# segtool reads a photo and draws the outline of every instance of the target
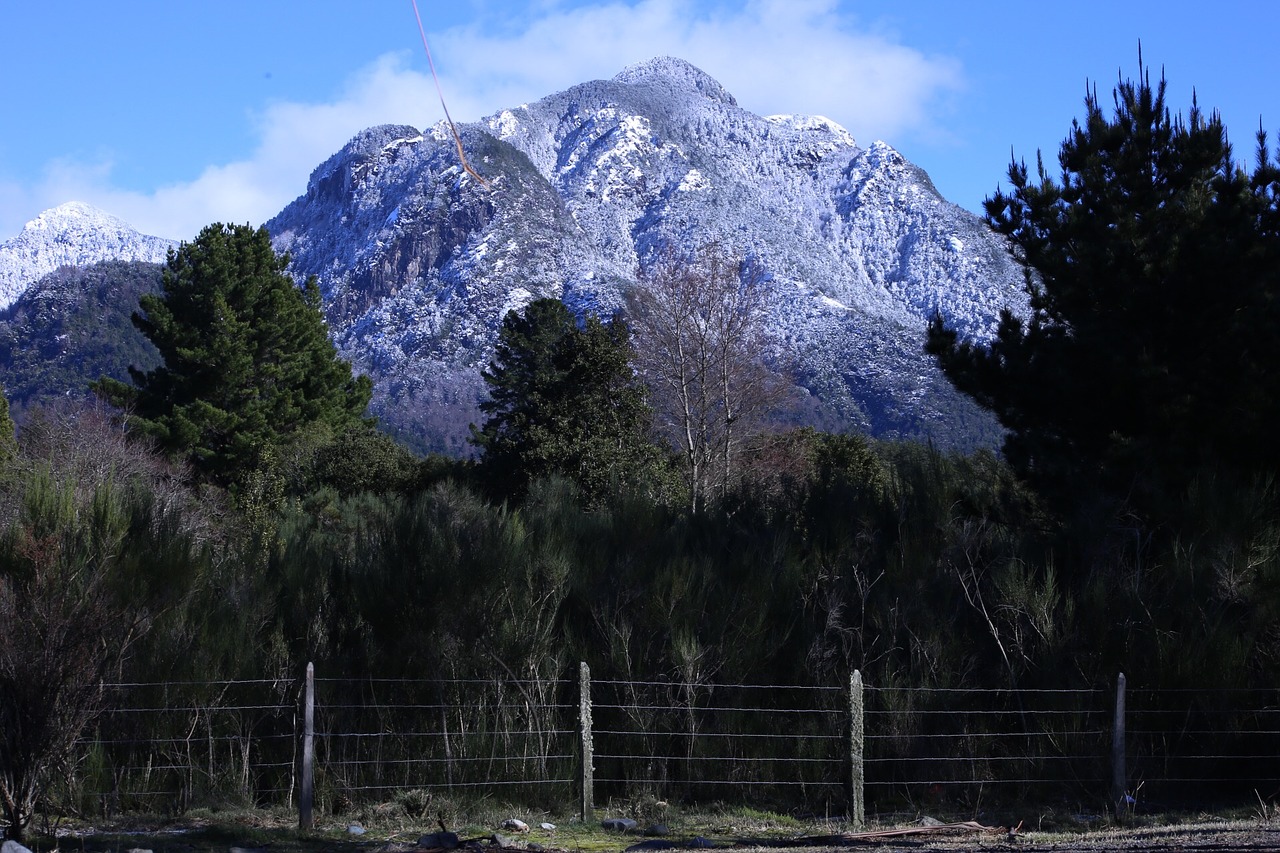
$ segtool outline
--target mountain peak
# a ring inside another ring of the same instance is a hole
[[[44,211],[35,218],[25,224],[23,231],[57,231],[72,228],[79,230],[105,227],[119,227],[129,229],[128,225],[121,220],[87,203],[73,200]]]
[[[487,188],[464,177],[455,139],[440,126],[422,132],[408,127],[372,127],[315,173],[307,193],[266,224],[278,250],[288,250],[298,280],[316,275],[339,353],[375,380],[372,410],[386,426],[420,438],[423,447],[465,454],[467,429],[487,391],[482,378],[507,314],[540,297],[558,298],[577,312],[613,316],[669,247],[679,253],[714,244],[749,262],[763,289],[764,357],[789,367],[803,407],[794,418],[887,436],[928,436],[947,448],[994,444],[999,423],[953,389],[922,346],[929,319],[939,314],[967,340],[986,341],[995,333],[1002,308],[1022,306],[1021,272],[981,220],[942,199],[923,174],[885,144],[860,149],[846,129],[821,115],[760,116],[740,107],[714,78],[682,59],[659,57],[626,68],[611,79],[591,80],[460,128],[466,156],[493,184]]]
[[[177,245],[176,241],[141,234],[126,222],[84,202],[71,201],[45,211],[27,223],[18,235],[0,244],[0,311],[10,305],[34,282],[62,266],[84,266],[106,260],[164,262],[169,248]]]
[[[627,67],[613,78],[615,82],[632,84],[639,83],[666,83],[693,90],[711,99],[725,103],[731,106],[737,106],[736,99],[716,80],[705,72],[683,59],[667,56],[653,58]]]

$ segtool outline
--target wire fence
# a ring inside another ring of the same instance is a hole
[[[510,798],[551,797],[570,798],[578,776],[576,684],[563,680],[394,680],[317,678],[316,683],[316,791],[321,802],[341,802],[411,790],[497,788]]]
[[[592,681],[592,704],[596,791],[599,796],[648,794],[662,799],[744,801],[766,805],[833,805],[843,812],[846,795],[849,719],[848,690],[830,687],[701,684],[695,685],[664,682]]]
[[[1056,794],[1070,796],[1095,792],[1108,779],[1111,733],[1109,696],[1101,690],[949,690],[945,691],[904,688],[868,689],[867,718],[867,787],[909,798],[974,797],[996,785],[1016,790],[1019,796]],[[993,792],[1007,797],[1013,790]]]
[[[585,698],[579,680],[430,680],[320,677],[314,680],[314,801],[322,811],[447,791],[451,796],[490,795],[514,802],[546,803],[646,797],[687,802],[736,802],[777,809],[861,816],[864,805],[879,810],[1022,802],[1127,808],[1280,799],[1280,691],[1128,690],[1114,688],[1047,690],[945,690],[903,687],[727,684],[588,680]],[[56,792],[82,813],[140,810],[180,812],[199,804],[230,801],[250,806],[299,805],[304,735],[302,679],[221,682],[109,685],[107,709],[81,744],[81,759]]]
[[[181,812],[196,804],[231,800],[257,806],[293,800],[297,777],[297,686],[292,680],[249,680],[192,683],[116,684],[105,686],[105,709],[78,749],[80,760],[55,790],[73,810],[85,814],[142,811]]]
[[[1274,803],[1280,798],[1280,689],[1258,690],[1129,690],[1127,712],[1129,784],[1135,795],[1154,801],[1176,801],[1184,791],[1209,790]]]

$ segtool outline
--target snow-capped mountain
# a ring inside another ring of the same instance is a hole
[[[82,202],[69,202],[46,211],[28,223],[17,236],[0,244],[0,310],[8,307],[31,285],[46,275],[64,266],[86,266],[105,260],[137,261],[163,263],[169,248],[178,245],[175,241],[141,234],[121,220]]]
[[[777,362],[795,365],[795,380],[812,395],[811,419],[879,434],[930,436],[947,446],[995,436],[995,422],[952,389],[922,349],[926,320],[938,311],[965,335],[983,341],[993,332],[1002,307],[1024,308],[1021,274],[998,239],[977,217],[940,197],[925,174],[882,141],[862,148],[836,123],[817,116],[757,116],[741,108],[717,81],[680,59],[660,58],[628,68],[611,80],[590,82],[459,128],[463,149],[484,182],[465,173],[449,128],[376,127],[365,131],[313,172],[306,193],[267,223],[278,249],[290,251],[297,276],[317,275],[336,342],[346,358],[375,378],[375,409],[390,424],[429,433],[431,443],[456,444],[484,390],[480,378],[505,313],[543,295],[560,298],[577,309],[610,313],[666,244],[686,248],[713,242],[748,259],[768,282],[768,328]]]
[[[626,69],[611,80],[589,82],[459,128],[463,150],[482,180],[465,173],[448,127],[379,126],[363,131],[312,173],[306,192],[266,224],[279,250],[289,251],[296,276],[317,275],[335,341],[343,355],[375,381],[374,411],[385,425],[422,447],[460,452],[485,390],[482,380],[504,314],[544,295],[562,299],[577,310],[612,314],[667,246],[683,251],[713,242],[745,258],[766,283],[769,360],[790,373],[803,399],[791,420],[888,436],[928,437],[946,448],[996,444],[1000,432],[993,418],[951,387],[923,349],[926,322],[936,311],[972,340],[988,339],[1003,307],[1025,310],[1022,276],[1003,244],[977,217],[940,197],[925,173],[881,141],[862,148],[844,128],[820,116],[759,116],[742,109],[717,81],[680,59],[660,58]],[[65,291],[92,282],[100,316],[113,318],[111,342],[133,333],[126,320],[137,304],[107,307],[110,294],[134,292],[108,282],[111,267],[87,277],[51,272],[109,259],[161,262],[173,242],[139,234],[119,219],[73,202],[42,214],[0,248],[0,309],[17,349],[41,329],[22,318],[44,317]],[[64,351],[59,357],[73,366],[92,359]],[[111,344],[113,358],[133,344]],[[42,277],[48,284],[18,300]]]

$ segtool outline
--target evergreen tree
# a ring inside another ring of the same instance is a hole
[[[1087,96],[1084,122],[1075,122],[1060,151],[1061,179],[1055,182],[1040,162],[1034,179],[1016,160],[1009,169],[1010,193],[999,191],[985,203],[987,222],[1011,240],[1013,254],[1024,266],[1032,311],[1025,318],[1006,313],[989,348],[962,341],[937,317],[931,324],[927,346],[955,385],[995,412],[1009,432],[1004,452],[1017,469],[1062,499],[1090,485],[1143,502],[1180,491],[1197,471],[1280,471],[1280,448],[1270,436],[1280,410],[1280,302],[1280,229],[1278,172],[1260,132],[1257,166],[1250,176],[1236,164],[1219,116],[1202,114],[1194,102],[1186,120],[1169,116],[1163,79],[1154,88],[1146,75],[1139,82],[1121,81],[1114,92],[1114,117],[1105,116],[1095,91]]]
[[[626,323],[616,318],[605,323],[589,315],[580,327],[572,313],[559,300],[543,299],[530,303],[522,314],[511,311],[504,322],[491,366],[483,375],[492,395],[480,408],[488,417],[482,429],[473,429],[472,442],[482,449],[481,472],[502,489],[518,495],[533,478],[557,472],[577,482],[593,498],[601,498],[612,485],[649,483],[660,466],[662,453],[650,438],[652,414],[630,364],[632,353]]]
[[[16,448],[15,437],[15,426],[9,412],[9,407],[4,387],[0,384],[0,463],[9,460],[14,454]]]
[[[161,294],[143,296],[132,321],[158,349],[164,364],[148,372],[130,369],[133,386],[104,377],[94,388],[110,402],[129,411],[130,427],[154,438],[165,451],[188,457],[195,468],[218,483],[233,484],[256,465],[261,454],[311,425],[324,423],[337,431],[361,421],[372,392],[368,377],[353,378],[349,364],[338,358],[322,317],[318,287],[313,277],[300,289],[285,272],[289,257],[275,255],[266,229],[215,224],[204,229],[192,243],[184,243],[168,257]]]

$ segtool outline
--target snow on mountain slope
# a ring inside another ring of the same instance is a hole
[[[484,390],[480,378],[504,314],[541,295],[561,298],[576,309],[611,313],[665,245],[686,247],[715,242],[749,259],[769,283],[768,327],[776,363],[793,365],[797,383],[810,394],[823,423],[885,435],[929,436],[942,444],[963,446],[994,440],[995,422],[951,388],[922,350],[925,324],[936,311],[973,340],[990,337],[1002,308],[1025,309],[1020,273],[1000,241],[978,218],[940,197],[925,173],[881,141],[864,149],[838,124],[817,116],[758,116],[742,109],[717,81],[681,59],[659,58],[626,69],[611,80],[589,82],[461,128],[469,161],[486,177],[483,185],[463,172],[447,128],[376,127],[363,132],[313,173],[306,193],[267,224],[279,249],[291,252],[295,274],[319,277],[335,339],[344,355],[376,378],[376,411],[395,425],[417,424],[456,441]]]
[[[28,223],[17,236],[0,244],[0,309],[7,307],[17,299],[28,286],[61,266],[85,266],[105,260],[164,262],[168,249],[178,244],[173,241],[141,234],[119,219],[82,202],[69,202],[46,211]]]

